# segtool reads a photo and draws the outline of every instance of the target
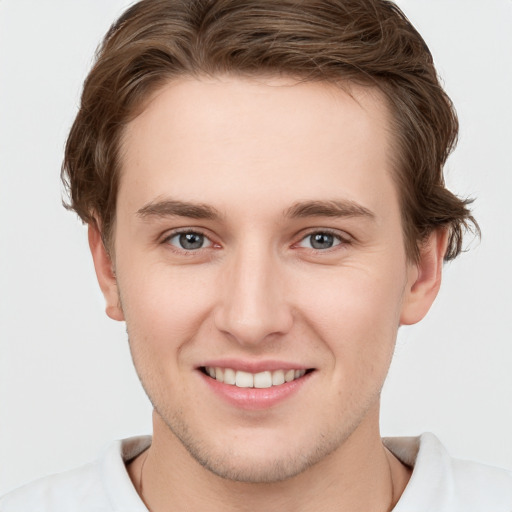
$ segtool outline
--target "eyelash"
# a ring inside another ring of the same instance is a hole
[[[294,246],[298,245],[314,235],[328,235],[333,237],[339,243],[336,243],[331,247],[323,249],[316,249],[313,247],[305,247],[306,250],[313,251],[317,253],[328,253],[334,250],[340,249],[344,246],[348,245],[351,241],[348,235],[342,235],[337,231],[325,228],[323,229],[317,229],[310,231],[303,236],[301,238]]]
[[[203,249],[209,248],[215,245],[209,236],[199,229],[184,228],[182,229],[176,230],[167,235],[162,241],[162,243],[166,244],[173,250],[180,253],[180,254],[191,255]],[[204,238],[204,240],[209,242],[209,245],[206,247],[202,247],[195,249],[186,249],[173,244],[171,242],[172,239],[180,236],[181,235],[198,235]]]
[[[172,232],[165,237],[162,241],[163,244],[167,244],[173,251],[186,255],[191,256],[203,249],[208,249],[219,245],[212,241],[210,237],[200,229],[184,228]],[[303,247],[303,249],[317,253],[327,253],[342,247],[339,246],[345,246],[351,243],[351,239],[347,235],[343,236],[337,231],[329,229],[315,229],[301,236],[300,240],[292,245],[292,247],[299,247],[302,242],[315,235],[328,235],[333,237],[337,242],[333,246],[322,249],[317,249],[313,247]],[[186,249],[173,244],[169,241],[181,235],[198,235],[204,238],[205,241],[208,241],[209,245],[205,247],[203,246],[196,249]]]

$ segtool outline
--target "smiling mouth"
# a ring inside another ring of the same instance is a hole
[[[264,371],[256,373],[252,373],[233,369],[207,366],[199,368],[204,374],[221,383],[234,386],[241,388],[268,388],[285,384],[301,378],[305,375],[312,372],[314,369],[294,369],[284,370]]]

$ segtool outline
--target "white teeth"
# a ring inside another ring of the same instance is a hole
[[[303,377],[306,373],[306,369],[295,369],[285,370],[265,371],[254,374],[243,371],[237,371],[231,368],[209,367],[205,367],[205,371],[211,378],[215,379],[219,382],[230,385],[234,385],[241,388],[268,388],[290,382],[296,379]]]
[[[272,386],[272,375],[270,371],[263,371],[265,372],[261,372],[254,375],[254,387],[257,388],[268,388]]]
[[[280,385],[284,383],[285,382],[285,378],[284,371],[282,370],[277,370],[272,373],[272,385]]]
[[[236,384],[234,384],[238,387],[246,388],[250,388],[254,386],[254,378],[253,374],[247,372],[241,371],[237,371],[236,374]]]
[[[233,369],[227,368],[225,369],[224,370],[224,382],[225,384],[234,385],[236,384],[236,373]]]

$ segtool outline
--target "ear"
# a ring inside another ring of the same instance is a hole
[[[435,299],[440,288],[443,263],[448,241],[448,234],[446,229],[439,229],[434,231],[420,247],[420,260],[416,263],[410,263],[408,274],[408,279],[405,292],[400,319],[400,325],[409,325],[417,323],[426,315]]]
[[[88,239],[91,252],[99,285],[106,301],[106,314],[111,318],[118,321],[124,321],[124,315],[121,307],[118,293],[117,282],[112,261],[105,247],[99,230],[96,224],[90,223],[88,226]]]

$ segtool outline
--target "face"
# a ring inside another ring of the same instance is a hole
[[[342,452],[349,438],[362,445],[378,432],[379,396],[391,359],[399,324],[419,320],[432,301],[417,292],[424,271],[408,263],[404,250],[398,199],[392,176],[389,116],[382,98],[375,91],[353,87],[350,94],[326,84],[299,84],[283,79],[226,78],[176,81],[159,90],[143,113],[129,124],[124,135],[122,169],[115,224],[115,280],[101,266],[101,256],[94,256],[110,316],[126,320],[134,365],[155,408],[155,442],[180,442],[194,458],[216,474],[236,480],[258,482],[283,480]]]

